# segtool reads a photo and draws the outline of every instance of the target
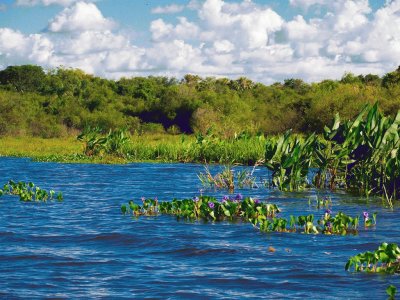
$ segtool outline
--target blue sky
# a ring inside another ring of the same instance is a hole
[[[346,72],[383,74],[396,68],[400,55],[400,0],[249,0],[44,0],[0,0],[0,69],[10,65],[30,63],[37,64],[49,69],[61,66],[79,68],[94,74],[111,78],[118,78],[122,76],[163,75],[180,77],[188,73],[196,73],[202,76],[233,77],[246,76],[254,80],[269,83],[296,76],[310,82],[327,78],[339,78]]]

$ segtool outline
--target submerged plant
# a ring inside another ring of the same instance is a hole
[[[376,251],[372,252],[368,251],[363,253],[358,254],[354,256],[349,259],[345,266],[345,271],[353,269],[356,272],[386,273],[392,274],[396,273],[400,273],[400,249],[397,244],[393,243],[382,243]]]
[[[55,199],[59,201],[63,201],[63,196],[61,192],[56,194],[53,190],[47,191],[42,189],[31,182],[25,183],[27,182],[15,182],[11,180],[3,186],[3,189],[0,189],[0,195],[16,195],[20,197],[20,200],[26,202],[35,201],[40,202],[38,201],[44,202]]]

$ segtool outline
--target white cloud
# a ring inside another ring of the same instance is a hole
[[[165,23],[162,19],[158,19],[152,22],[150,28],[151,33],[152,31],[152,39],[155,41],[170,40],[171,38],[178,39],[195,39],[199,33],[199,29],[196,24],[190,22],[184,17],[178,17],[179,23],[175,26]]]
[[[0,12],[3,12],[7,10],[7,5],[5,4],[0,4]]]
[[[154,14],[173,14],[178,13],[184,10],[185,6],[184,5],[170,4],[172,5],[162,6],[158,6],[152,9],[151,12]]]
[[[104,18],[102,14],[95,4],[82,2],[78,2],[71,7],[66,8],[51,20],[48,26],[48,30],[55,32],[67,32],[76,31],[91,30],[95,30],[99,31],[112,29],[114,27],[114,23],[112,20]]]
[[[69,1],[71,6],[63,10],[50,21],[47,32],[28,35],[9,28],[0,28],[0,65],[5,66],[13,64],[29,63],[40,64],[46,67],[56,67],[60,65],[80,68],[98,75],[111,77],[152,74],[182,77],[186,73],[195,73],[205,76],[226,76],[233,77],[246,76],[254,80],[268,83],[287,78],[298,77],[308,81],[330,78],[339,78],[346,72],[383,74],[397,67],[400,49],[400,0],[391,1],[376,11],[372,10],[367,0],[290,0],[291,9],[308,8],[314,5],[324,6],[324,15],[308,13],[312,18],[300,14],[287,21],[269,7],[248,0],[236,1],[220,0],[190,1],[185,8],[197,9],[198,18],[191,18],[178,15],[173,22],[159,17],[152,21],[149,27],[152,39],[146,47],[133,44],[133,38],[110,19],[105,18],[94,3],[68,0],[25,0],[25,2],[47,5]]]
[[[235,48],[234,44],[227,40],[218,40],[214,42],[213,45],[216,51],[216,52],[221,53],[227,53],[231,52]]]

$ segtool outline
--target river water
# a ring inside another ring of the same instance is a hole
[[[361,229],[357,236],[332,236],[283,233],[260,233],[248,224],[178,222],[171,216],[131,218],[120,213],[120,205],[133,199],[139,203],[142,196],[168,200],[199,195],[200,183],[196,175],[204,170],[202,165],[190,164],[162,164],[140,163],[124,165],[103,165],[40,163],[21,158],[0,158],[0,185],[11,179],[18,181],[31,181],[42,188],[63,191],[64,202],[22,203],[15,196],[0,197],[0,298],[73,298],[232,299],[255,298],[280,299],[300,298],[317,299],[386,299],[386,287],[393,283],[400,291],[400,276],[351,273],[343,269],[350,256],[369,250],[375,250],[383,241],[400,243],[399,209],[392,211],[383,207],[381,202],[355,198],[345,194],[331,194],[334,213],[341,211],[351,215],[361,215],[363,211],[378,212],[377,228]],[[281,216],[314,213],[317,220],[324,212],[308,204],[308,198],[316,195],[315,191],[300,193],[283,193],[263,188],[238,190],[237,192],[277,204],[282,210]],[[267,171],[261,167],[254,172],[258,178],[267,178]],[[221,198],[227,191],[205,191]],[[214,171],[219,167],[210,167]]]

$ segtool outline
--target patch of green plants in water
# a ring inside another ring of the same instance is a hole
[[[0,195],[15,195],[20,197],[20,201],[29,202],[43,202],[55,200],[59,201],[63,201],[63,196],[61,192],[57,193],[52,190],[47,191],[47,190],[42,189],[31,182],[15,182],[11,180],[3,186],[3,189],[0,189]]]
[[[251,171],[246,169],[237,171],[230,165],[224,167],[221,172],[219,172],[214,175],[212,175],[207,165],[204,167],[204,173],[201,171],[198,175],[199,180],[205,188],[223,189],[227,189],[233,193],[235,188],[242,188],[246,187],[251,188],[257,188],[258,186],[256,181],[256,177],[253,175],[256,165],[255,165]]]
[[[189,199],[166,201],[158,201],[158,199],[148,199],[142,198],[142,204],[137,204],[132,200],[120,207],[123,214],[130,214],[134,216],[154,216],[162,214],[175,216],[179,220],[181,219],[195,221],[195,220],[208,221],[250,222],[253,226],[263,232],[299,232],[309,234],[335,234],[339,235],[358,234],[359,216],[351,217],[339,211],[334,217],[330,209],[326,210],[323,216],[315,223],[314,220],[314,215],[292,216],[288,219],[277,217],[280,210],[275,204],[268,203],[249,197],[244,198],[240,193],[235,196],[224,196],[221,200],[217,200],[215,197],[205,196],[196,197]],[[373,215],[373,221],[369,220],[367,212],[364,212],[364,226],[376,226],[376,214]]]
[[[329,235],[333,234],[340,235],[357,234],[358,232],[359,217],[351,217],[341,212],[340,212],[334,216],[331,215],[331,211],[327,210],[323,216],[315,223],[313,214],[297,216],[290,216],[289,220],[284,218],[278,218],[266,219],[261,221],[257,220],[252,220],[253,225],[264,232],[298,232],[308,234],[325,234]]]
[[[342,122],[337,114],[331,128],[325,127],[324,137],[318,138],[312,134],[302,140],[296,137],[289,131],[277,140],[271,139],[267,141],[265,157],[265,164],[272,173],[272,184],[282,191],[299,191],[311,186],[307,178],[311,167],[315,167],[317,171],[313,179],[313,185],[317,188],[344,189],[357,194],[366,196],[379,195],[385,198],[389,206],[393,207],[392,200],[397,199],[400,191],[400,154],[398,150],[400,146],[400,112],[394,117],[385,117],[379,112],[377,103],[373,106],[368,105],[351,121]]]
[[[398,245],[394,243],[382,243],[378,248],[378,249],[373,252],[369,251],[355,255],[349,259],[345,266],[345,271],[352,270],[352,269],[356,272],[381,273],[387,273],[389,274],[400,273],[400,249]]]
[[[273,217],[280,212],[279,208],[274,204],[265,203],[249,197],[243,198],[242,194],[238,194],[234,197],[224,196],[219,202],[215,197],[203,196],[180,200],[174,198],[171,202],[165,201],[158,202],[158,199],[148,199],[142,198],[142,205],[136,204],[132,201],[121,206],[122,213],[127,214],[132,214],[135,216],[142,216],[140,215],[151,216],[161,214],[172,215],[177,217],[177,219],[211,221],[241,221],[246,222],[252,219],[260,219]]]
[[[386,292],[389,296],[389,300],[394,300],[397,292],[397,288],[395,286],[391,285],[386,289]]]
[[[318,209],[324,208],[328,208],[332,206],[332,202],[331,198],[326,196],[325,197],[321,197],[315,196],[317,197],[310,197],[308,201],[309,206],[314,206]]]

